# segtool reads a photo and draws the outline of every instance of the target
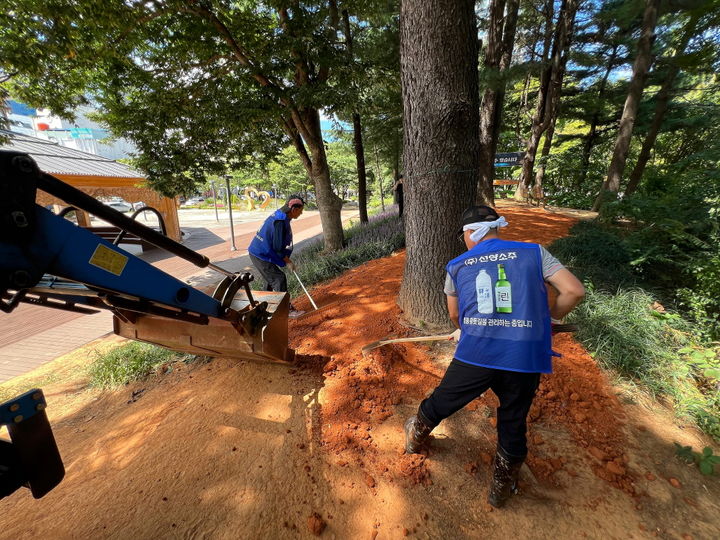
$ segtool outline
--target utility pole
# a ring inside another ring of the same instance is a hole
[[[214,207],[215,214],[216,218],[216,222],[219,222],[219,219],[217,205],[217,194],[215,185],[215,181],[211,181],[211,187],[213,195]]]
[[[230,175],[225,175],[228,208],[230,225],[231,251],[237,251],[235,243],[234,227],[233,223],[231,202],[232,196],[230,189]]]

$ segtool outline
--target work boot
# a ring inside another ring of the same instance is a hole
[[[501,508],[513,493],[517,493],[517,481],[520,469],[524,461],[524,457],[512,456],[508,454],[499,446],[495,456],[492,483],[489,490],[488,503],[494,507]]]
[[[432,428],[426,426],[424,422],[420,419],[418,415],[412,415],[405,423],[404,428],[406,439],[405,448],[406,454],[412,454],[419,453],[419,449],[422,447],[429,437]]]

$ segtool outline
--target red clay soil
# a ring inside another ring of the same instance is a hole
[[[609,382],[590,356],[568,335],[555,336],[554,348],[564,356],[554,361],[554,373],[543,377],[529,425],[529,460],[520,473],[520,492],[499,512],[485,503],[495,445],[495,398],[491,392],[438,425],[425,455],[404,455],[402,424],[439,380],[453,355],[452,343],[388,345],[362,357],[361,347],[378,339],[416,334],[404,324],[396,302],[405,259],[402,252],[352,270],[311,292],[321,309],[289,322],[291,346],[298,351],[295,365],[225,359],[163,366],[154,377],[114,391],[89,390],[85,370],[96,349],[115,346],[123,340],[115,337],[91,345],[18,379],[12,395],[37,385],[43,388],[48,400],[48,412],[67,472],[64,482],[38,502],[24,489],[0,501],[0,540],[28,538],[78,539],[237,538],[526,538],[720,538],[720,485],[675,458],[673,441],[699,448],[713,443],[651,402],[633,403]],[[511,225],[502,231],[506,238],[547,243],[565,234],[575,220],[559,213],[516,206],[502,209]],[[311,309],[305,297],[294,301],[301,309]]]
[[[444,372],[443,366],[437,365],[421,346],[405,345],[386,346],[373,351],[365,357],[357,354],[358,346],[391,336],[408,335],[409,331],[400,323],[401,313],[396,303],[404,266],[404,251],[395,256],[374,261],[348,272],[338,279],[313,291],[313,298],[322,308],[299,319],[291,327],[291,343],[299,354],[319,354],[330,359],[324,369],[327,406],[323,407],[323,444],[330,450],[386,479],[427,483],[431,481],[424,456],[398,454],[393,463],[378,462],[371,428],[394,414],[395,407],[401,403],[416,404],[435,386]],[[627,439],[622,432],[623,410],[616,397],[609,392],[606,378],[589,355],[567,335],[558,335],[553,346],[563,355],[554,364],[555,374],[544,376],[530,415],[530,450],[528,464],[537,479],[555,484],[554,472],[566,466],[568,458],[549,452],[541,435],[532,435],[534,423],[562,424],[569,430],[577,444],[594,458],[592,469],[599,477],[631,494],[635,494],[634,475],[628,468]],[[505,211],[511,225],[501,231],[504,238],[548,244],[565,235],[576,220],[535,209]],[[470,408],[497,407],[496,397],[489,392]],[[338,333],[339,325],[352,325],[353,332]],[[302,309],[313,309],[305,299],[295,303]],[[489,461],[490,454],[486,452],[480,459]],[[494,426],[494,416],[487,419]]]

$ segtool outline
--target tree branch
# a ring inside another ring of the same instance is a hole
[[[293,45],[291,52],[295,62],[295,75],[296,83],[301,86],[310,83],[310,76],[309,78],[310,69],[305,58],[303,56]],[[293,38],[297,37],[290,27],[290,20],[287,9],[283,7],[278,10],[281,26],[286,33]]]
[[[223,38],[232,51],[234,57],[244,66],[249,68],[251,76],[262,86],[271,90],[282,99],[287,99],[284,95],[285,88],[280,83],[273,81],[268,77],[262,73],[249,57],[247,53],[234,38],[232,34],[224,23],[219,19],[215,13],[205,6],[201,0],[187,0],[191,7],[187,8],[188,12],[201,16],[209,21]]]
[[[311,176],[312,166],[312,161],[308,154],[302,139],[298,133],[292,120],[290,120],[283,116],[281,116],[281,123],[284,130],[291,140],[299,155],[308,174]]]

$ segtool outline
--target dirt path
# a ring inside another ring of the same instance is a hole
[[[655,406],[627,403],[583,349],[564,335],[553,345],[564,356],[555,363],[555,374],[545,377],[531,414],[529,463],[521,472],[522,495],[512,498],[506,509],[492,511],[485,501],[494,445],[494,396],[485,396],[438,427],[429,456],[407,456],[402,453],[402,423],[436,382],[453,355],[449,344],[387,346],[363,359],[361,345],[387,336],[408,334],[395,303],[402,273],[404,253],[363,265],[312,292],[322,309],[290,323],[291,344],[298,352],[297,366],[218,360],[199,365],[175,365],[165,374],[115,392],[86,391],[82,370],[96,344],[42,369],[64,369],[43,387],[48,395],[49,412],[67,469],[66,481],[43,499],[35,502],[25,489],[0,502],[0,538],[311,538],[320,531],[325,538],[589,538],[720,538],[718,480],[704,477],[674,457],[673,441],[702,448],[705,439]],[[511,226],[504,230],[506,238],[546,242],[565,234],[574,219],[537,209],[503,208]],[[307,310],[306,299],[296,303]]]

